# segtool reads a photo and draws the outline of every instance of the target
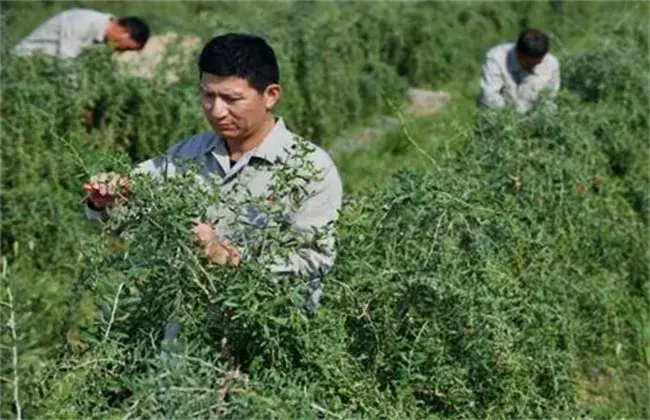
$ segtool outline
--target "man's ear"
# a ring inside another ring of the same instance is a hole
[[[279,84],[272,84],[267,86],[263,94],[265,106],[268,112],[271,110],[279,100],[281,96],[281,88]]]

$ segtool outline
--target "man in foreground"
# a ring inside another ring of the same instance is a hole
[[[88,9],[72,9],[58,14],[48,20],[37,28],[17,45],[13,49],[13,53],[20,56],[28,56],[40,51],[45,54],[62,58],[74,58],[81,54],[83,49],[95,43],[107,43],[117,52],[142,49],[148,40],[150,32],[148,25],[142,20],[136,17],[127,17],[116,19],[111,15]]]
[[[554,91],[560,90],[560,73],[559,64],[556,58],[548,52],[549,46],[548,36],[536,29],[526,29],[520,33],[516,44],[510,43],[499,45],[488,51],[482,70],[480,85],[479,105],[488,108],[502,108],[506,106],[513,106],[522,114],[528,112],[539,98],[541,92],[545,90]]]
[[[274,116],[271,111],[280,98],[279,72],[277,60],[271,47],[261,38],[242,34],[228,34],[214,38],[204,46],[199,58],[200,82],[200,103],[213,131],[196,134],[171,147],[167,154],[141,163],[135,170],[163,178],[183,171],[183,165],[178,163],[178,159],[197,162],[201,165],[203,179],[217,184],[221,190],[221,202],[232,204],[247,201],[246,191],[265,202],[284,199],[276,196],[278,176],[289,175],[289,182],[298,182],[305,194],[286,216],[295,234],[310,235],[313,229],[324,229],[327,233],[324,237],[300,248],[287,257],[268,264],[270,270],[276,273],[307,277],[313,292],[310,298],[311,304],[316,304],[320,295],[320,278],[331,269],[335,257],[333,223],[338,218],[342,197],[342,185],[335,165],[327,153],[308,142],[296,138],[286,127],[283,120]],[[263,231],[270,228],[269,219],[263,212],[253,210],[246,204],[231,211],[220,205],[207,223],[199,223],[193,228],[196,238],[203,248],[205,257],[213,263],[237,265],[246,260],[236,245],[246,240],[241,235],[241,231],[252,230]],[[90,219],[106,219],[105,209],[116,202],[116,190],[128,187],[128,181],[116,174],[101,174],[93,177],[84,187],[88,194],[86,213]],[[293,175],[311,167],[316,175],[305,177]],[[307,145],[310,152],[296,153]]]

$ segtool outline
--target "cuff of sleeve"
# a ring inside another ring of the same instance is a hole
[[[86,216],[89,220],[98,220],[104,222],[108,220],[108,216],[105,210],[98,210],[91,208],[91,205],[87,202],[86,202],[84,207],[84,211]]]

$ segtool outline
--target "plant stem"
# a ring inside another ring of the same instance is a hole
[[[114,299],[111,315],[108,326],[105,332],[103,340],[105,341],[108,337],[112,324],[114,321],[118,303],[119,299],[119,296],[124,285],[123,281],[118,288],[117,292]]]
[[[7,278],[7,260],[6,257],[2,259],[2,279],[6,286],[9,303],[10,316],[8,325],[11,331],[13,344],[12,349],[13,382],[13,395],[16,412],[16,420],[22,420],[22,414],[19,396],[19,386],[18,363],[18,352],[17,343],[16,326],[13,302],[13,296]]]

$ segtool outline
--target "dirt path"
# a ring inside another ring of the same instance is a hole
[[[398,117],[388,116],[377,116],[371,120],[367,126],[359,130],[355,130],[354,134],[344,135],[338,138],[334,143],[346,150],[354,150],[361,147],[367,147],[386,133],[398,127],[400,123]],[[407,115],[414,117],[421,117],[434,114],[443,108],[451,102],[452,96],[450,92],[442,91],[435,91],[416,88],[409,88],[406,93],[407,105],[405,109]]]

